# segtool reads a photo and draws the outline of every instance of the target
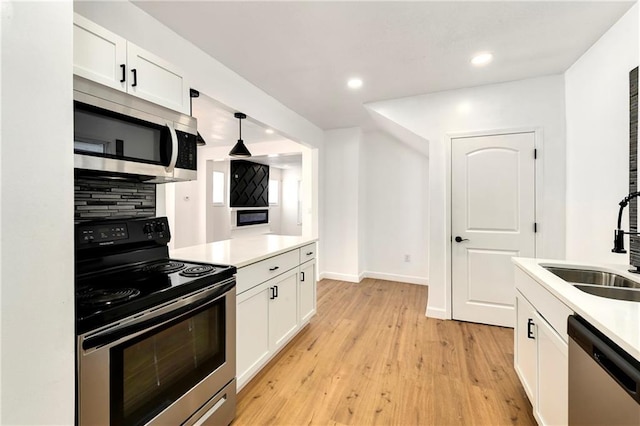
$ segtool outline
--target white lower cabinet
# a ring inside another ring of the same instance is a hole
[[[538,283],[516,267],[516,324],[514,332],[514,368],[531,402],[534,416],[540,425],[566,425],[568,421],[568,337],[566,331],[566,320],[573,312]]]
[[[546,425],[566,425],[568,421],[568,344],[562,340],[549,324],[538,315],[538,390],[537,416],[540,423]]]
[[[271,291],[268,285],[262,285],[237,296],[236,325],[236,331],[237,337],[236,342],[237,354],[236,359],[237,383],[246,382],[261,366],[269,358],[269,299]]]
[[[303,324],[309,321],[316,312],[316,275],[315,270],[316,264],[315,260],[304,263],[300,267],[299,286],[298,290],[299,300],[298,306],[299,316],[299,322]]]
[[[515,369],[519,377],[527,395],[532,403],[535,401],[537,393],[537,343],[535,336],[537,332],[535,324],[536,312],[529,302],[518,292],[516,292],[516,308],[515,345],[514,357]]]
[[[296,262],[299,257],[299,248],[238,269],[237,278],[237,317],[236,336],[237,356],[236,360],[237,370],[237,389],[239,390],[265,366],[268,361],[294,337],[316,312],[316,295],[315,258],[300,265]],[[296,263],[290,262],[295,257]]]
[[[297,268],[284,274],[279,278],[273,280],[274,282],[270,289],[269,322],[269,334],[270,348],[277,349],[284,345],[295,333],[298,327],[297,308]]]

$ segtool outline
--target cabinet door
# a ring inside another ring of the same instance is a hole
[[[515,344],[514,367],[533,406],[536,407],[537,385],[537,328],[536,324],[537,320],[535,310],[519,291],[516,291],[516,323],[514,331],[515,336],[514,340]]]
[[[541,316],[537,315],[538,368],[538,382],[537,417],[542,425],[568,425],[568,346],[555,331]]]
[[[268,285],[262,285],[245,292],[237,296],[236,331],[236,340],[237,350],[236,363],[238,390],[258,371],[269,356],[269,289]]]
[[[125,39],[101,27],[78,14],[74,14],[73,38],[74,50],[73,58],[74,68],[74,74],[119,90],[126,91],[126,84],[125,80],[126,74],[127,49]]]
[[[298,292],[299,298],[299,322],[301,325],[309,321],[312,316],[316,313],[316,289],[315,268],[316,262],[314,261],[304,263],[300,267],[300,271]]]
[[[127,46],[128,80],[128,92],[149,101],[186,114],[190,114],[190,89],[185,80],[184,75],[176,66],[149,52],[129,42]]]
[[[297,297],[297,281],[298,269],[296,268],[286,273],[279,277],[267,282],[270,283],[269,326],[269,332],[270,348],[273,352],[282,346],[294,335],[298,328]]]

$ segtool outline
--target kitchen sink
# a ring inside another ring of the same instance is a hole
[[[636,282],[614,273],[602,271],[583,269],[575,269],[542,265],[545,269],[571,284],[582,291],[594,295],[614,299],[640,302],[640,283]]]

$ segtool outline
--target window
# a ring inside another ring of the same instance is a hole
[[[278,204],[279,196],[279,181],[277,180],[269,180],[269,182],[268,201],[270,205],[276,205]]]
[[[217,171],[213,171],[212,199],[212,203],[216,205],[224,205],[224,201],[225,199],[224,195],[225,191],[225,173]]]

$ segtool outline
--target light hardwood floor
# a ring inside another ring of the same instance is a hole
[[[513,368],[513,330],[462,322],[437,320],[425,317],[427,287],[380,280],[366,279],[359,284],[325,280],[318,283],[318,312],[309,325],[239,393],[235,425],[375,425],[489,425],[510,424],[535,425],[530,405]]]

